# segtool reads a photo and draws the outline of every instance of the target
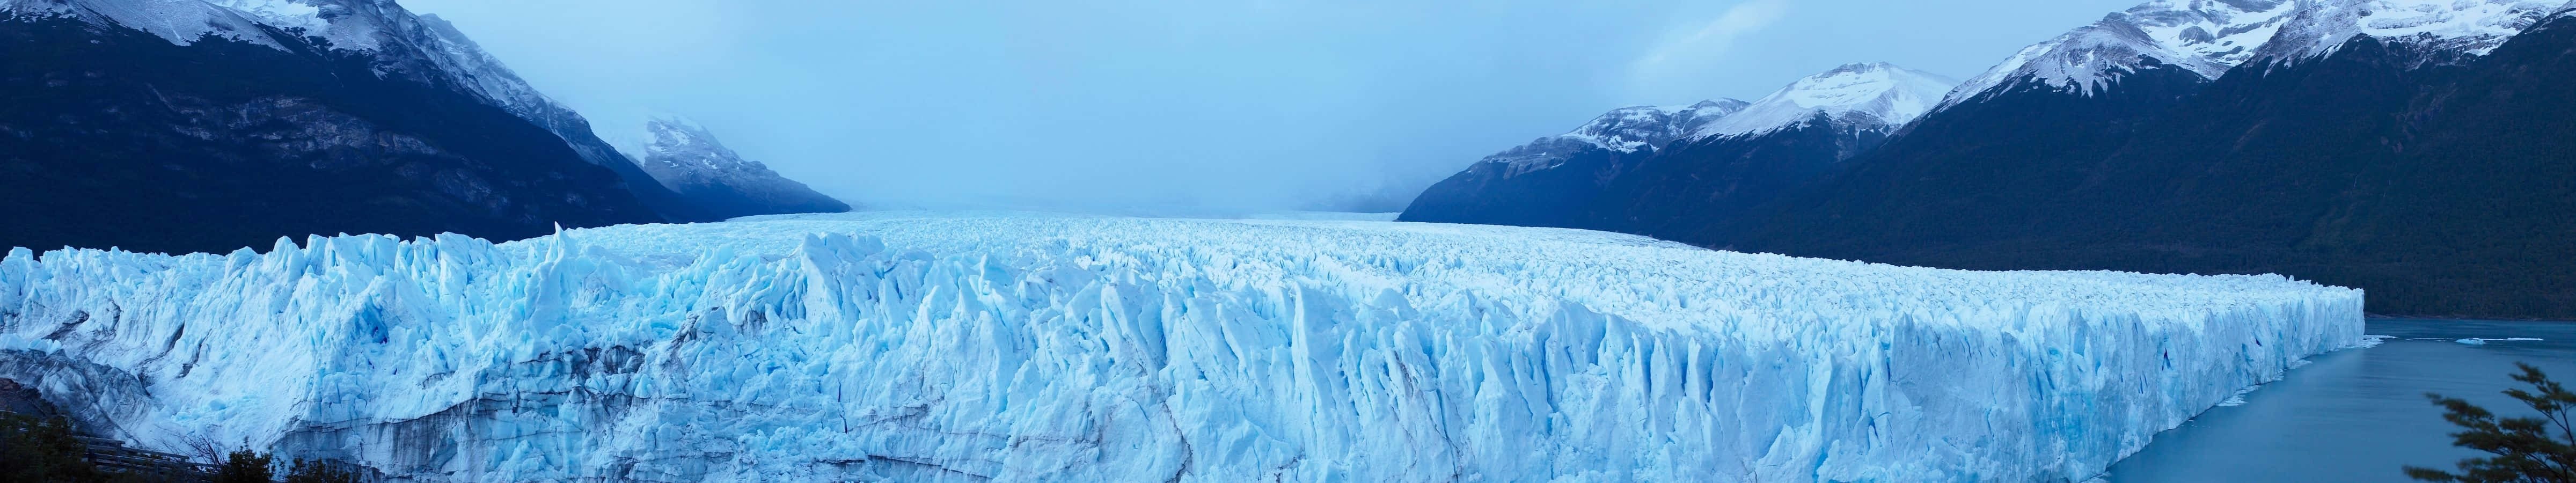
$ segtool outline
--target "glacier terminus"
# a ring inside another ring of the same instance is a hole
[[[884,212],[758,217],[713,224],[609,226],[501,244],[465,237],[338,236],[279,241],[271,250],[174,256],[91,249],[9,252],[0,264],[0,375],[54,394],[78,394],[83,423],[146,447],[174,448],[199,438],[352,462],[393,481],[2085,481],[2164,431],[2318,354],[2363,344],[2363,292],[2276,276],[2149,275],[2114,272],[1970,272],[1714,251],[1640,237],[1578,230],[1361,221],[1152,219],[1042,214]]]

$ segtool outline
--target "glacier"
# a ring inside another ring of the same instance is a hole
[[[2363,343],[2362,292],[2273,276],[2192,276],[2094,272],[1969,272],[1713,251],[1628,235],[1573,230],[1329,220],[1189,220],[1008,213],[878,213],[757,217],[722,223],[601,227],[499,245],[467,237],[321,236],[228,254],[161,255],[97,250],[11,251],[0,262],[0,376],[27,383],[114,436],[167,450],[201,439],[354,462],[397,481],[2084,481],[2164,431],[2313,355]]]

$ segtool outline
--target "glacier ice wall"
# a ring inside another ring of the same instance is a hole
[[[319,237],[260,253],[172,256],[89,250],[11,251],[0,264],[0,376],[36,384],[58,403],[147,446],[175,449],[193,437],[245,443],[301,456],[346,458],[409,480],[872,481],[2061,481],[2086,479],[2163,431],[2310,356],[2360,342],[2362,293],[2271,276],[2165,276],[2099,272],[1979,273],[1709,251],[1622,235],[1567,230],[1334,221],[1166,220],[1027,215],[878,213],[591,229],[499,245],[468,238]]]

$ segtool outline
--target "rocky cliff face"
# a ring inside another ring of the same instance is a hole
[[[556,225],[589,226],[666,220],[636,195],[614,169],[583,160],[561,137],[454,85],[415,75],[381,62],[381,51],[336,50],[326,38],[252,23],[240,36],[205,34],[185,43],[102,19],[96,11],[9,10],[11,17],[0,21],[0,38],[13,47],[0,61],[0,173],[0,205],[13,214],[0,227],[0,245],[106,247],[172,252],[223,251],[268,245],[281,236],[347,233],[428,235],[447,231],[509,240],[550,233]]]
[[[0,94],[15,101],[0,108],[3,171],[18,175],[0,182],[0,208],[25,214],[0,227],[0,245],[110,247],[163,251],[224,251],[307,234],[374,233],[417,235],[453,232],[503,239],[525,238],[566,226],[675,221],[709,221],[744,215],[842,210],[847,207],[753,163],[709,172],[648,170],[601,138],[583,116],[540,93],[450,24],[433,16],[416,16],[390,0],[0,0],[0,27],[13,39]]]

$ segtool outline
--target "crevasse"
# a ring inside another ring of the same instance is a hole
[[[0,265],[0,376],[35,384],[57,403],[146,446],[176,449],[197,437],[354,462],[408,480],[899,481],[2056,481],[2087,479],[2153,436],[2310,356],[2361,342],[2362,292],[2267,276],[2167,276],[2101,272],[1965,272],[1710,251],[1622,235],[1568,230],[1335,221],[1167,220],[1007,214],[883,213],[590,229],[500,246],[469,238],[317,237],[254,254],[168,256],[95,250],[11,251]]]

